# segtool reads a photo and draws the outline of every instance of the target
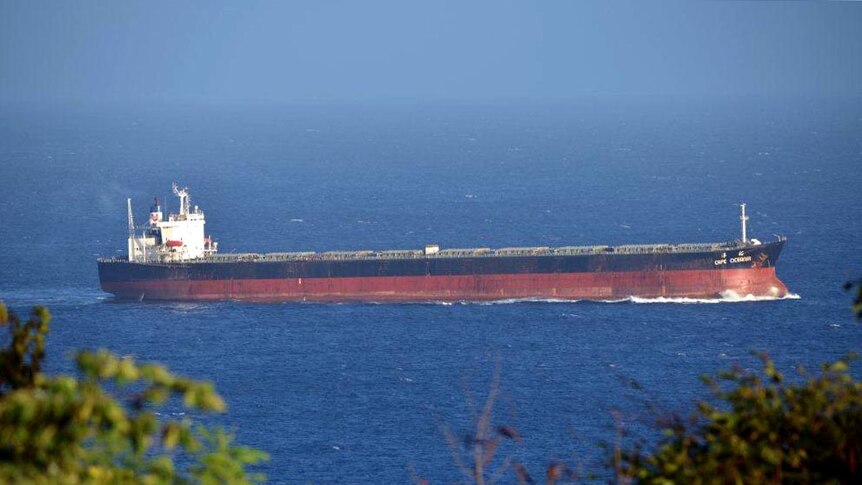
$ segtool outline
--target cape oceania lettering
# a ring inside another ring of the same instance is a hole
[[[714,260],[714,265],[717,266],[731,264],[750,262],[752,261],[752,256],[746,256],[743,251],[739,251],[738,256],[734,257],[728,258],[726,253],[722,253],[721,258]]]

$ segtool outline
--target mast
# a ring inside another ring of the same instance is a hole
[[[128,238],[127,242],[128,250],[128,261],[135,261],[135,253],[134,249],[137,242],[135,237],[134,228],[134,222],[132,210],[131,205],[131,199],[127,197],[127,206],[128,228]]]
[[[747,235],[747,222],[749,218],[746,214],[746,205],[747,204],[743,203],[740,205],[741,209],[741,214],[740,219],[741,221],[742,239],[743,244],[746,244],[748,242]]]
[[[189,212],[190,206],[188,191],[188,187],[179,188],[175,181],[172,186],[173,192],[180,200],[180,209],[179,216],[188,216]]]
[[[131,205],[131,200],[129,197],[127,200],[128,226],[128,234],[129,238],[134,237],[134,222],[132,210]]]

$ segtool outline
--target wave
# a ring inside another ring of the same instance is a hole
[[[111,296],[101,291],[87,288],[25,288],[13,290],[0,291],[0,300],[11,306],[25,306],[44,305],[48,307],[67,304],[76,305],[98,304],[108,300]]]
[[[518,298],[484,301],[441,301],[423,302],[426,304],[447,306],[458,305],[499,305],[533,303],[561,303],[565,304],[584,303],[598,303],[613,304],[620,303],[643,304],[702,304],[735,303],[792,300],[802,299],[800,295],[792,293],[782,296],[758,296],[750,294],[741,295],[731,290],[727,290],[715,298],[664,297],[638,297],[634,296],[616,299],[594,300],[563,299],[555,298]]]
[[[570,304],[579,302],[583,300],[567,299],[541,298],[509,298],[511,299],[489,300],[467,300],[447,301],[443,300],[433,301],[426,301],[404,302],[408,304],[431,305],[449,306],[460,305],[476,305],[480,306],[501,305],[535,303],[559,303]],[[391,302],[369,302],[373,304],[391,304]]]
[[[569,304],[578,302],[582,300],[569,299],[547,298],[512,298],[510,299],[494,300],[470,302],[469,301],[457,302],[459,304],[493,305],[508,304],[537,303],[564,303]]]
[[[717,298],[696,298],[674,297],[656,297],[652,298],[636,297],[631,297],[627,299],[633,303],[639,304],[660,303],[693,304],[739,303],[750,302],[775,301],[786,300],[796,300],[801,299],[800,295],[792,293],[782,296],[756,296],[751,294],[741,295],[731,290],[721,292],[721,296]]]

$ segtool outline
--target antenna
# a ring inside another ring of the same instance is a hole
[[[749,218],[746,214],[745,210],[747,204],[743,203],[740,205],[741,209],[741,217],[740,215],[742,234],[742,241],[744,245],[748,242],[747,235],[747,222]]]

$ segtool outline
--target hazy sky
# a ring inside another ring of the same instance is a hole
[[[84,102],[213,101],[217,102],[274,101],[285,102],[404,99],[413,100],[526,98],[551,99],[611,94],[746,94],[817,95],[862,94],[862,3],[701,2],[449,1],[211,1],[62,1],[0,0],[0,101],[25,102],[67,100]]]

